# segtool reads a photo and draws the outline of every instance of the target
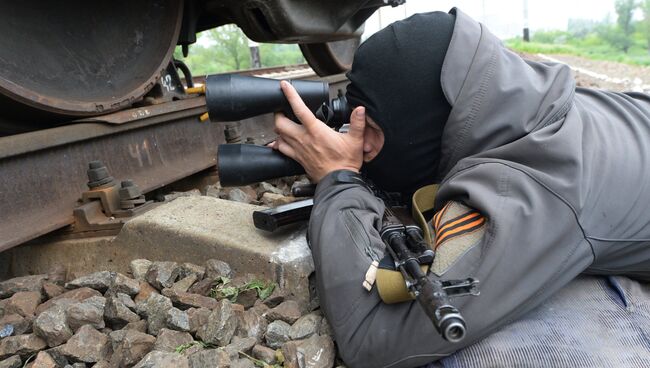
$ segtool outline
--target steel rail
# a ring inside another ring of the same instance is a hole
[[[199,122],[198,116],[206,111],[204,97],[197,97],[162,104],[119,111],[108,115],[83,119],[74,124],[0,138],[0,252],[73,223],[73,210],[77,205],[82,192],[86,190],[88,163],[94,160],[103,160],[113,177],[120,179],[131,179],[146,193],[216,165],[217,145],[225,142],[223,124]],[[241,121],[242,136],[264,141],[273,138],[272,115],[268,114]],[[329,82],[332,95],[347,82],[343,75],[318,79]]]

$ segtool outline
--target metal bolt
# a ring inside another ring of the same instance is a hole
[[[139,198],[142,194],[138,186],[131,180],[125,180],[121,182],[121,187],[119,190],[119,195],[121,200],[129,200]]]
[[[240,143],[241,141],[240,123],[238,122],[234,122],[236,123],[227,123],[224,130],[225,138],[227,143]]]
[[[111,175],[110,177],[108,170],[102,161],[96,160],[90,162],[88,167],[87,174],[89,181],[87,184],[90,189],[93,189],[109,184],[113,185],[114,179]]]

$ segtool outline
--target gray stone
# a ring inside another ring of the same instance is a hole
[[[250,355],[253,348],[256,345],[257,341],[254,337],[242,338],[234,336],[230,344],[224,347],[223,350],[227,352],[231,360],[235,360],[239,358],[239,353],[242,352],[246,354]]]
[[[250,203],[255,200],[256,200],[256,197],[249,195],[252,193],[247,193],[241,189],[239,188],[230,188],[227,194],[227,198],[228,200],[242,203]]]
[[[126,335],[129,330],[115,330],[117,331],[113,331],[108,334],[109,340],[111,344],[113,350],[116,350],[118,346],[122,341]]]
[[[211,185],[207,185],[205,188],[205,195],[208,196],[217,198],[221,198],[225,196],[225,195],[222,196],[222,188],[219,182],[215,183],[217,184]]]
[[[71,304],[66,310],[67,324],[73,331],[77,331],[81,326],[89,324],[96,329],[101,329],[105,327],[104,316],[104,308],[106,304],[106,298],[97,296],[86,299],[83,302]]]
[[[173,307],[171,300],[168,298],[159,294],[152,293],[146,301],[137,304],[138,313],[147,317],[147,325],[148,333],[152,335],[158,335],[159,331],[166,325],[166,321],[167,311]]]
[[[195,340],[193,338],[189,333],[177,331],[166,329],[161,329],[160,333],[156,339],[153,349],[161,351],[174,352],[179,346],[191,343]]]
[[[309,367],[318,368],[330,368],[334,366],[335,360],[335,350],[333,340],[327,336],[322,336],[314,335],[309,338],[304,340],[287,342],[282,347],[282,352],[285,359],[284,367],[289,368],[299,368],[304,367],[304,362],[309,362]]]
[[[136,305],[134,301],[129,295],[122,293],[117,293],[115,296],[118,300],[122,302],[126,307],[133,311],[136,311]]]
[[[66,267],[61,264],[52,265],[53,262],[50,262],[47,268],[49,270],[48,275],[48,281],[57,285],[62,286],[65,284],[67,273]]]
[[[315,313],[310,313],[298,319],[291,327],[289,332],[289,336],[291,340],[297,340],[307,338],[315,334],[318,334],[322,318],[321,316]]]
[[[78,362],[70,365],[66,365],[66,367],[64,368],[85,368],[88,366],[84,363]],[[94,368],[98,365],[96,364],[94,364],[93,367]]]
[[[261,360],[270,365],[277,363],[277,356],[275,350],[262,345],[255,345],[252,350],[252,356],[257,359]]]
[[[121,338],[119,342],[113,344],[113,353],[110,359],[111,366],[116,367],[130,367],[138,362],[147,354],[152,350],[157,338],[150,335],[136,331],[131,330],[127,330]]]
[[[146,259],[136,259],[131,261],[129,266],[131,274],[133,278],[139,281],[144,281],[146,274],[151,266],[152,262]]]
[[[209,316],[208,323],[198,329],[197,336],[203,340],[204,342],[214,344],[218,346],[224,346],[229,344],[234,334],[237,327],[237,318],[235,311],[231,302],[223,298]]]
[[[191,274],[181,279],[173,284],[171,288],[173,290],[176,292],[187,292],[188,290],[197,280],[198,279],[196,274]]]
[[[220,349],[206,349],[190,355],[188,357],[189,364],[191,368],[230,368],[230,359],[227,353]]]
[[[208,323],[210,315],[212,312],[211,310],[204,308],[191,308],[186,311],[188,316],[190,329],[188,330],[193,334],[197,332],[200,327],[205,325]]]
[[[42,297],[40,292],[34,291],[20,291],[22,292],[17,292],[9,298],[4,306],[4,313],[7,314],[12,314],[10,313],[18,314],[25,317],[33,316],[37,307],[40,303]]]
[[[164,202],[169,202],[174,200],[178,198],[185,197],[201,196],[201,194],[200,190],[196,189],[192,189],[192,190],[182,192],[178,192],[176,191],[169,194],[167,194],[163,196],[164,200]]]
[[[284,302],[285,298],[284,292],[277,287],[273,290],[273,291],[270,296],[265,299],[264,299],[263,303],[270,308],[273,308]]]
[[[47,299],[51,299],[56,297],[64,293],[66,290],[61,286],[51,282],[44,282],[43,285],[43,292],[46,298]]]
[[[250,360],[246,358],[242,359],[231,360],[230,368],[256,368],[255,364]]]
[[[68,289],[74,289],[78,288],[85,287],[91,288],[99,291],[103,293],[106,292],[111,285],[116,275],[116,272],[106,271],[101,271],[82,276],[66,283],[65,287]]]
[[[7,325],[11,325],[13,328],[13,335],[20,335],[25,334],[31,332],[32,328],[33,317],[26,318],[17,314],[7,314],[0,319],[0,329]]]
[[[10,297],[17,292],[30,291],[41,292],[43,284],[48,278],[48,275],[40,274],[42,275],[34,275],[18,277],[7,280],[0,283],[0,298],[6,298]]]
[[[325,317],[323,317],[320,324],[318,334],[321,335],[325,335],[330,336],[333,340],[334,338],[334,334],[330,324],[329,323]]]
[[[200,266],[193,263],[185,262],[187,263],[182,263],[179,267],[179,278],[185,278],[191,275],[195,275],[199,281],[204,278],[206,271],[205,267]]]
[[[266,312],[265,316],[270,323],[276,320],[281,320],[289,324],[293,324],[300,318],[302,314],[298,303],[292,300],[288,300],[283,302],[274,308],[273,308]]]
[[[89,363],[94,363],[107,358],[111,350],[111,345],[107,336],[93,328],[91,325],[86,325],[81,327],[73,337],[69,339],[62,349],[63,353],[70,359],[74,361]]]
[[[178,292],[172,289],[165,289],[161,292],[166,296],[169,297],[174,305],[183,310],[194,307],[195,308],[202,308],[213,309],[217,306],[218,302],[213,298],[197,294],[193,294],[185,292]]]
[[[271,348],[276,349],[281,347],[285,342],[289,341],[289,332],[292,326],[281,320],[275,320],[269,324],[266,331],[265,336],[266,345]]]
[[[244,337],[255,337],[259,344],[262,342],[268,325],[267,321],[264,317],[262,312],[256,306],[243,312],[241,316],[238,316],[239,321],[238,322],[237,336]]]
[[[19,355],[22,357],[27,357],[38,352],[39,351],[44,349],[48,346],[45,341],[39,337],[33,334],[29,334],[27,335],[11,336],[3,338],[0,342],[0,359],[4,359],[14,355]]]
[[[202,280],[197,282],[188,289],[189,294],[190,293],[197,294],[207,296],[216,284],[215,280],[209,278],[205,278]]]
[[[159,294],[158,290],[156,289],[147,282],[145,281],[144,281],[140,283],[140,291],[134,298],[134,302],[137,304],[144,301],[149,298],[150,294]]]
[[[246,309],[252,307],[258,299],[257,291],[254,289],[250,289],[242,291],[238,295],[236,301],[239,304],[243,305]]]
[[[264,193],[268,192],[281,195],[284,195],[284,191],[281,189],[267,182],[261,182],[258,184],[257,193],[258,197],[262,197]]]
[[[271,207],[275,207],[287,204],[296,201],[296,198],[292,196],[285,196],[282,194],[278,194],[267,192],[262,195],[260,201],[266,206]]]
[[[0,368],[20,368],[23,366],[22,361],[19,356],[12,356],[4,360],[0,361]]]
[[[63,344],[73,336],[73,333],[67,323],[66,312],[66,306],[64,302],[58,305],[55,305],[42,313],[34,320],[33,327],[34,333],[41,337],[46,341],[48,346],[53,347]],[[68,302],[68,305],[74,303],[70,300],[64,300]]]
[[[255,368],[255,364],[249,359],[245,358],[244,359],[240,359],[234,360],[230,362],[230,368]]]
[[[145,320],[140,320],[138,321],[129,323],[122,329],[127,330],[134,330],[136,331],[145,333],[147,330],[147,321]]]
[[[91,288],[83,287],[84,288],[75,289],[64,293],[58,296],[43,303],[36,308],[35,314],[38,315],[44,311],[50,308],[55,305],[68,305],[74,302],[80,302],[94,296],[103,296],[100,292]]]
[[[104,316],[107,322],[113,326],[119,328],[129,323],[138,321],[141,318],[135,313],[122,301],[124,299],[117,296],[109,296],[106,300],[106,304],[104,310]],[[131,300],[130,298],[127,300]]]
[[[215,280],[221,277],[232,278],[233,273],[229,264],[223,261],[215,259],[210,259],[206,262],[205,273],[205,277],[212,280]]]
[[[120,273],[116,273],[112,281],[107,294],[114,295],[121,293],[125,294],[129,296],[133,296],[137,295],[140,291],[139,281],[128,277]]]
[[[31,367],[32,368],[58,368],[57,362],[46,352],[44,351],[40,351],[37,355]]]
[[[151,351],[139,362],[133,368],[190,368],[188,361],[186,357],[178,353],[172,353],[160,351]]]
[[[64,355],[63,350],[63,345],[45,350],[51,357],[55,360],[59,367],[61,367],[69,365],[69,362],[66,356]]]
[[[187,311],[182,311],[176,308],[172,308],[167,311],[166,322],[167,327],[174,330],[186,332],[191,331],[189,317]]]
[[[1,317],[5,315],[5,307],[7,303],[8,299],[0,299],[0,317]]]
[[[92,368],[113,368],[109,362],[105,360],[101,360],[92,366]]]
[[[159,290],[166,288],[170,288],[174,283],[177,279],[180,271],[176,262],[153,262],[148,271],[145,277],[146,281],[154,287]]]

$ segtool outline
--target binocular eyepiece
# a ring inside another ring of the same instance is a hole
[[[206,78],[205,95],[209,118],[214,122],[236,121],[267,113],[281,112],[299,124],[290,105],[281,89],[279,80],[229,74],[224,75],[211,75]],[[241,186],[280,177],[301,174],[305,172],[301,165],[294,160],[268,147],[251,145],[223,144],[218,147],[218,168],[221,186]],[[307,106],[319,120],[336,129],[349,122],[351,111],[343,94],[339,91],[338,97],[330,100],[329,83],[317,81],[289,80]]]
[[[281,90],[279,80],[229,74],[223,75],[211,75],[206,78],[205,93],[207,107],[210,120],[216,122],[233,121],[240,120],[267,113],[281,112],[299,124],[288,101]],[[309,109],[321,120],[330,126],[338,129],[344,124],[348,122],[351,111],[348,106],[346,98],[341,94],[330,101],[329,86],[327,82],[298,80],[289,80]]]

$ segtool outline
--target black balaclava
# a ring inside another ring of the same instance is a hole
[[[368,115],[382,128],[385,138],[384,146],[373,160],[362,167],[362,171],[381,189],[410,195],[420,187],[435,182],[438,169],[442,132],[451,108],[443,93],[440,80],[442,66],[452,35],[456,15],[440,12],[413,15],[402,21],[394,23],[373,35],[360,46],[355,55],[351,71],[347,75],[351,83],[347,87],[347,98],[351,106],[365,106]]]

